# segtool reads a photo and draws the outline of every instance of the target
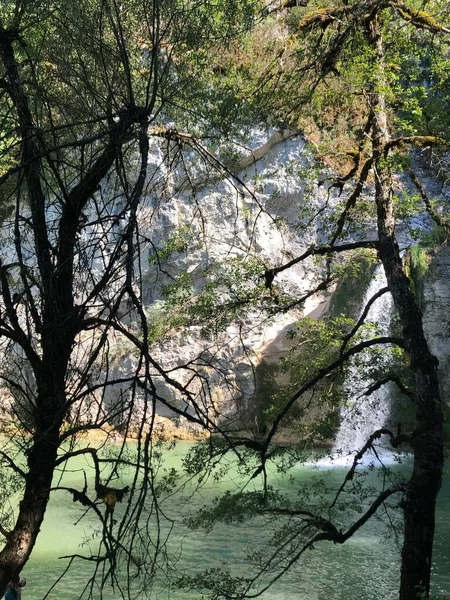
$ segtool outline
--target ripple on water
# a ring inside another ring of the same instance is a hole
[[[382,543],[380,526],[376,519],[372,521],[343,546],[319,544],[279,582],[262,596],[261,600],[364,600],[395,600],[399,578],[399,549],[392,538]],[[42,532],[32,558],[23,573],[29,582],[23,594],[24,600],[41,600],[51,585],[57,580],[64,567],[57,557],[77,550],[85,534],[73,526],[77,512],[73,510],[76,506],[61,495],[55,497],[48,510]],[[187,535],[185,528],[175,529],[173,552],[183,547],[183,554],[180,564],[199,571],[204,568],[228,565],[243,575],[247,575],[247,566],[241,561],[247,547],[261,543],[264,533],[257,524],[248,527],[241,524],[237,527],[220,526],[208,535],[197,532]],[[450,594],[450,480],[446,474],[437,509],[437,528],[435,552],[433,564],[433,584],[435,593]],[[80,564],[74,567],[48,598],[52,600],[74,600],[78,598],[88,579],[91,568]],[[178,600],[199,599],[200,593],[183,594],[162,583],[152,595],[152,599]],[[316,465],[300,465],[291,471],[295,483],[304,484],[319,475]],[[333,484],[342,481],[343,469],[349,466],[338,464],[318,467],[326,470]],[[219,484],[200,499],[200,504],[205,503],[221,489]],[[181,517],[182,512],[174,499],[170,510]],[[104,600],[114,600],[119,597],[110,590],[104,595]],[[393,467],[400,469],[407,468],[408,459],[405,464]],[[281,481],[280,484],[285,491],[289,483]],[[94,598],[100,598],[97,589]]]

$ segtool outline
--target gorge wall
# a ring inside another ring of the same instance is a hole
[[[192,181],[186,182],[183,171],[162,174],[163,186],[149,194],[140,211],[140,228],[148,242],[142,249],[142,294],[147,313],[161,336],[152,346],[152,357],[178,381],[196,395],[202,395],[202,383],[191,376],[193,364],[207,383],[209,410],[213,411],[216,418],[238,423],[248,421],[256,391],[261,395],[258,368],[262,361],[269,365],[277,362],[288,345],[286,334],[301,316],[319,318],[329,303],[330,295],[313,294],[306,302],[272,318],[256,309],[237,320],[208,329],[199,323],[178,330],[170,325],[171,314],[166,291],[183,273],[192,296],[186,302],[200,300],[210,280],[217,278],[217,266],[230,264],[236,261],[257,263],[254,286],[266,268],[278,266],[303,253],[310,245],[322,243],[327,215],[339,201],[339,197],[317,183],[330,175],[316,161],[304,138],[296,132],[287,130],[270,133],[254,132],[246,147],[240,146],[232,161],[235,178],[206,173],[202,164],[193,169]],[[449,318],[448,314],[450,266],[450,250],[443,249],[432,264],[426,289],[424,321],[433,351],[439,359],[443,390],[448,403],[450,384]],[[314,286],[318,274],[313,259],[279,274],[277,278],[278,287],[297,299]],[[178,409],[189,411],[188,404],[171,386],[154,372],[157,393]],[[117,350],[113,376],[122,377],[132,372],[136,365],[132,354],[124,347]],[[197,435],[200,431],[180,416],[170,421],[175,427],[175,435]],[[164,164],[161,146],[155,145],[150,158],[156,170]],[[156,402],[157,415],[164,421],[172,415],[162,402]],[[114,385],[105,400],[114,405],[122,391]],[[255,417],[255,434],[259,426]]]
[[[255,409],[255,398],[265,394],[267,386],[261,379],[261,373],[270,374],[289,345],[286,335],[302,316],[320,318],[330,302],[330,294],[314,293],[303,302],[296,301],[319,283],[323,268],[311,257],[278,274],[273,291],[264,287],[264,269],[279,266],[300,255],[312,245],[320,245],[327,237],[328,217],[342,202],[337,189],[319,184],[330,178],[330,172],[317,162],[305,139],[295,130],[269,132],[255,131],[240,145],[217,150],[222,161],[215,170],[193,153],[174,166],[168,164],[168,148],[159,140],[153,140],[149,158],[150,176],[145,196],[138,212],[140,245],[136,259],[137,289],[149,323],[152,358],[171,379],[186,389],[215,421],[247,425],[252,421],[256,435],[260,426]],[[449,306],[450,250],[443,247],[431,265],[425,291],[425,324],[433,351],[439,359],[443,389],[448,402],[450,387]],[[191,410],[185,396],[155,369],[150,372],[158,399],[154,406],[158,420],[182,437],[199,435],[201,429],[182,416]],[[109,332],[109,381],[132,379],[139,370],[139,357],[125,337]],[[90,412],[103,404],[108,410],[125,402],[130,392],[129,384],[116,383],[105,387],[91,407],[75,418],[90,419]],[[228,318],[227,312],[234,301],[242,303],[242,290],[259,290],[260,305],[251,302],[251,309],[237,311]],[[357,274],[359,298],[344,299],[346,309],[355,317],[370,277],[368,272],[363,276]],[[137,331],[137,314],[124,304],[120,322]],[[136,428],[146,414],[143,404],[137,401],[134,406],[133,420]],[[74,351],[73,365],[83,360],[85,342],[81,339]],[[272,310],[278,298],[285,296],[292,301],[283,312]],[[8,413],[8,394],[5,388],[1,390],[3,410]],[[120,235],[127,222],[125,214],[122,225],[108,235]],[[373,223],[368,222],[364,236],[373,235]],[[93,268],[102,271],[102,259],[99,255]],[[178,408],[179,415],[174,417],[170,406]]]
[[[321,244],[323,233],[321,228],[335,197],[317,183],[325,176],[303,137],[293,130],[253,133],[247,146],[238,147],[239,152],[233,158],[233,178],[204,171],[204,164],[192,169],[192,181],[186,182],[183,170],[163,174],[161,187],[147,196],[139,213],[140,229],[147,241],[141,248],[142,295],[150,323],[158,330],[159,337],[152,346],[152,357],[184,386],[188,380],[191,393],[201,395],[201,382],[193,379],[189,365],[195,365],[207,380],[209,399],[217,418],[238,421],[245,418],[256,388],[256,369],[263,359],[277,361],[286,343],[286,333],[301,316],[319,316],[328,300],[317,293],[304,303],[271,317],[257,306],[234,321],[223,324],[217,307],[217,326],[194,322],[186,328],[171,327],[171,321],[176,321],[167,291],[171,286],[175,289],[181,277],[189,289],[186,303],[202,302],[209,283],[234,274],[226,269],[234,264],[243,269],[254,265],[253,281],[248,279],[245,283],[249,288],[261,286],[265,268],[276,267],[301,254],[312,244]],[[311,258],[277,276],[277,293],[286,293],[296,299],[313,287],[317,276],[317,268]],[[124,378],[135,369],[135,359],[127,346],[118,348],[113,376]],[[189,410],[182,396],[154,372],[157,393],[181,410]],[[156,171],[164,165],[163,148],[155,143],[150,160]],[[116,386],[107,393],[107,402],[114,403],[123,391]],[[173,420],[181,430],[195,431],[184,418],[180,417]],[[156,406],[159,417],[170,417],[170,410],[159,401]],[[234,282],[228,281],[228,289],[223,289],[224,294],[231,302]]]

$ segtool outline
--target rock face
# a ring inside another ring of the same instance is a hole
[[[325,178],[301,134],[288,130],[271,132],[253,131],[247,141],[235,147],[196,150],[151,135],[147,185],[138,209],[133,285],[148,320],[151,360],[144,366],[129,336],[117,330],[108,330],[106,352],[90,363],[90,350],[102,334],[97,330],[80,333],[71,356],[75,382],[84,368],[90,374],[83,386],[95,388],[87,401],[72,405],[69,420],[75,424],[97,420],[125,426],[128,432],[154,417],[171,419],[182,430],[190,427],[188,415],[201,412],[203,421],[243,423],[256,387],[256,368],[263,358],[279,357],[288,330],[303,314],[320,313],[323,298],[316,294],[275,315],[274,306],[280,297],[299,298],[317,285],[318,266],[311,258],[279,274],[273,286],[264,287],[264,271],[285,263],[324,239],[322,228],[335,199],[318,181]],[[98,189],[100,212],[106,208],[110,217],[104,223],[86,208],[84,227],[80,233],[79,273],[92,273],[91,281],[99,281],[128,225],[130,214],[125,211],[120,193],[115,196],[114,174]],[[115,307],[124,285],[124,269],[117,268],[117,276],[105,292],[100,305],[88,308],[96,314],[113,306],[122,327],[139,340],[145,334],[140,314],[128,297]],[[25,358],[15,349],[0,356],[7,369],[27,375]],[[89,293],[82,274],[74,289],[75,302],[80,304]],[[0,404],[6,415],[15,401],[6,387],[0,390],[7,398]],[[26,307],[22,303],[18,309],[19,318],[26,319]],[[129,161],[130,178],[139,166]],[[107,208],[102,197],[109,197],[114,196]],[[13,236],[14,222],[9,222],[10,240]],[[227,317],[234,302],[236,310]],[[34,254],[29,246],[30,262]],[[33,382],[24,385],[33,390]]]
[[[424,285],[424,326],[427,338],[432,352],[439,359],[439,371],[443,400],[446,405],[450,407],[450,246],[444,246],[439,250],[431,261]]]
[[[146,306],[164,308],[166,301],[162,290],[181,272],[188,273],[195,295],[203,293],[215,261],[223,263],[238,258],[258,261],[261,275],[265,267],[274,267],[302,254],[311,244],[320,244],[323,240],[322,223],[339,200],[318,185],[318,181],[325,178],[302,136],[290,131],[280,131],[270,135],[260,132],[253,133],[251,144],[234,163],[235,179],[217,177],[209,184],[201,165],[193,173],[194,181],[189,182],[194,194],[187,194],[176,181],[176,173],[167,189],[167,200],[150,201],[141,211],[141,221],[152,241],[145,249],[151,263],[158,248],[163,249],[176,232],[183,231],[190,241],[165,258],[162,250],[158,259],[160,269],[145,267],[143,279],[143,295]],[[217,332],[214,338],[197,326],[162,338],[153,348],[153,357],[167,369],[173,369],[183,386],[190,376],[184,365],[198,361],[207,380],[212,404],[217,413],[229,419],[242,417],[258,385],[256,369],[263,359],[270,363],[277,360],[286,346],[286,333],[299,317],[308,315],[318,319],[327,306],[327,298],[316,293],[297,309],[262,323],[261,314],[251,314]],[[432,264],[426,287],[424,324],[433,351],[439,359],[444,398],[450,403],[450,345],[447,341],[450,334],[450,251],[443,248]],[[313,287],[318,268],[310,261],[281,273],[277,278],[278,285],[297,298]],[[187,408],[183,400],[166,382],[159,380],[157,385],[158,393],[182,409]],[[402,230],[413,226],[422,227],[412,219],[399,233],[405,246],[409,245],[408,233]],[[158,402],[157,409],[160,415],[169,416],[168,409]],[[155,153],[155,166],[163,162]],[[399,180],[399,189],[408,186]],[[193,394],[199,393],[193,383]],[[428,187],[433,185],[428,175]],[[372,235],[368,226],[367,236]]]
[[[156,413],[159,419],[172,418],[171,426],[179,427],[180,435],[196,435],[197,429],[183,415],[192,413],[192,402],[196,402],[210,422],[248,423],[252,400],[259,387],[257,368],[263,361],[269,365],[277,361],[286,348],[286,334],[301,316],[320,318],[330,297],[312,293],[305,302],[295,302],[316,286],[320,278],[319,266],[310,258],[278,274],[274,288],[264,290],[264,271],[288,262],[311,246],[324,242],[327,217],[342,199],[317,183],[326,178],[303,137],[297,132],[287,130],[268,133],[254,131],[247,146],[237,147],[228,172],[222,161],[217,170],[211,170],[211,163],[196,155],[185,154],[182,161],[169,160],[170,150],[159,141],[153,142],[149,160],[150,176],[146,194],[139,209],[139,252],[136,258],[136,294],[141,298],[150,329],[152,363],[148,370],[152,383],[152,405],[147,406],[129,382],[138,374],[142,378],[144,369],[126,336],[109,335],[108,380],[115,383],[108,386],[75,418],[88,421],[96,411],[103,410],[105,414],[121,414],[120,405],[131,406],[135,428]],[[448,400],[450,389],[450,346],[447,342],[450,331],[450,249],[442,249],[431,266],[429,280],[425,288],[425,324],[433,351],[439,359],[444,393]],[[239,309],[231,319],[223,319],[220,301],[232,305],[240,274],[247,269],[244,289],[262,289],[262,306],[245,311]],[[188,305],[195,308],[197,302],[208,315],[206,327],[203,316],[180,323],[177,312]],[[124,304],[121,322],[140,336],[138,314]],[[291,309],[270,317],[270,305],[285,293],[293,300]],[[81,339],[73,364],[81,364],[88,339]],[[125,213],[116,229],[107,235],[120,236],[128,220]],[[92,367],[93,380],[104,375],[104,364]],[[207,293],[211,282],[215,284],[216,304],[212,303]],[[92,268],[102,272],[103,257],[98,255]],[[92,226],[84,235],[102,235]],[[123,283],[118,279],[117,290],[110,291],[112,299]],[[177,408],[178,416],[174,417],[170,407]]]
[[[150,410],[136,398],[133,410],[136,427],[154,411],[160,419],[169,419],[182,436],[194,436],[201,431],[184,417],[183,413],[192,413],[192,402],[199,404],[210,422],[224,422],[239,427],[253,420],[255,390],[261,395],[258,366],[275,364],[288,346],[286,334],[301,316],[320,318],[330,298],[316,293],[290,310],[269,319],[265,310],[237,311],[235,319],[223,322],[219,303],[206,328],[201,320],[179,327],[167,290],[185,281],[184,293],[186,303],[203,302],[202,298],[212,281],[217,281],[231,264],[255,265],[253,281],[246,279],[247,288],[261,286],[264,269],[278,266],[302,254],[307,248],[324,240],[323,225],[339,199],[317,181],[326,179],[303,137],[296,132],[287,130],[269,133],[254,131],[247,147],[240,146],[231,163],[234,176],[225,177],[223,169],[215,171],[196,156],[185,156],[186,164],[167,167],[167,149],[156,141],[149,157],[155,175],[139,211],[139,228],[142,236],[138,269],[141,274],[139,293],[155,336],[151,351],[152,357],[170,377],[170,382],[154,369],[150,371],[157,399]],[[425,291],[425,326],[432,350],[439,359],[444,396],[449,403],[450,389],[450,250],[444,248],[432,263]],[[314,287],[318,272],[317,264],[310,259],[279,274],[276,281],[277,293],[299,298]],[[138,371],[138,359],[123,340],[112,341],[111,379],[126,379]],[[104,394],[102,400],[110,410],[127,399],[128,386],[113,385]],[[225,298],[232,301],[233,281],[229,280],[222,290]],[[170,407],[175,407],[180,413],[175,418]],[[254,430],[258,433],[258,419],[254,417]],[[129,317],[129,326],[133,326],[133,313]],[[369,226],[365,236],[373,235]]]
[[[142,275],[142,295],[151,323],[170,318],[170,304],[164,291],[182,276],[188,280],[192,296],[185,301],[194,302],[202,297],[209,283],[217,277],[217,265],[246,264],[257,263],[253,282],[246,282],[250,289],[261,285],[265,268],[278,266],[303,253],[309,245],[321,243],[320,221],[309,224],[310,217],[321,209],[324,217],[329,200],[325,190],[318,187],[319,171],[303,137],[293,131],[280,131],[270,134],[254,133],[251,145],[234,164],[235,177],[217,177],[207,184],[201,165],[192,169],[193,175],[189,185],[183,182],[183,172],[167,175],[169,182],[163,192],[148,197],[140,211],[140,229],[150,242],[141,248]],[[202,383],[186,366],[194,364],[207,382],[210,410],[215,412],[215,419],[242,420],[255,390],[255,370],[261,359],[279,353],[288,330],[303,314],[320,313],[323,298],[316,294],[304,304],[271,319],[257,309],[213,332],[195,324],[179,331],[168,329],[152,347],[152,357],[181,384],[186,385],[195,397],[202,396]],[[317,269],[311,259],[303,265],[295,266],[277,277],[277,288],[298,297],[313,287]],[[183,396],[155,373],[157,394],[182,411],[190,410]],[[156,146],[151,159],[159,170],[164,162]],[[161,402],[157,402],[156,409],[159,415],[168,417],[171,411]],[[118,362],[116,376],[125,377],[124,370],[130,360]],[[187,426],[182,417],[177,419],[182,427]],[[224,294],[230,296],[230,290],[224,287]]]

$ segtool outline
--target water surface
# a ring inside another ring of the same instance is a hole
[[[386,531],[377,520],[373,519],[344,545],[317,544],[313,550],[306,553],[295,567],[262,596],[263,600],[375,600],[394,600],[397,596],[399,573],[399,546],[394,537],[385,538]],[[74,527],[82,512],[81,507],[67,493],[59,492],[52,498],[36,548],[23,573],[29,582],[23,593],[23,600],[41,600],[61,575],[67,562],[58,558],[73,553],[80,553],[80,543],[88,544],[92,533],[89,518]],[[176,496],[168,499],[167,512],[178,521],[172,537],[172,548],[174,553],[182,552],[178,565],[179,571],[198,572],[205,568],[229,566],[233,573],[246,575],[246,568],[243,561],[247,548],[263,543],[265,533],[255,523],[236,526],[220,525],[208,534],[200,531],[188,532],[181,524],[181,518],[187,509]],[[433,590],[435,594],[450,594],[450,482],[448,463],[437,510],[437,528],[433,569]],[[72,568],[49,594],[49,598],[75,600],[83,590],[89,576],[91,566],[81,563]],[[346,471],[345,466],[336,466],[332,469],[317,469],[311,465],[298,465],[289,472],[296,487],[324,474],[337,489]],[[198,506],[207,503],[221,490],[231,488],[238,484],[236,473],[230,472],[222,483],[208,482],[192,503]],[[172,600],[202,597],[198,592],[182,592],[160,581],[150,597]],[[189,445],[180,443],[170,456],[169,464],[177,466]],[[271,483],[284,490],[292,489],[288,480],[273,473]],[[112,600],[119,597],[110,590],[102,597]],[[81,475],[75,472],[68,476],[74,484]],[[100,598],[99,590],[94,597]],[[405,465],[395,468],[405,469]]]

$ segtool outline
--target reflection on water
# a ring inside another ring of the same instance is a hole
[[[262,596],[263,600],[284,600],[291,597],[297,600],[394,600],[397,596],[399,573],[399,548],[392,538],[380,542],[380,524],[373,518],[359,533],[343,545],[319,544],[305,555],[299,564]],[[66,563],[57,557],[79,552],[79,544],[93,535],[88,521],[82,521],[76,528],[72,526],[80,517],[81,507],[61,492],[55,495],[49,507],[41,534],[31,559],[24,571],[28,584],[23,594],[24,600],[41,600],[61,574]],[[220,525],[207,535],[202,532],[188,532],[179,524],[174,532],[172,547],[174,554],[183,549],[178,568],[200,572],[205,568],[229,566],[237,574],[248,546],[261,543],[262,534],[257,525],[239,526]],[[450,594],[450,484],[447,470],[437,509],[437,529],[433,570],[433,591],[437,594]],[[75,600],[85,587],[91,567],[83,563],[74,566],[48,597],[56,599]],[[298,465],[290,471],[295,483],[300,485],[324,475],[338,488],[346,471],[342,466],[329,469]],[[172,600],[199,598],[199,593],[183,593],[160,582],[150,597]],[[228,481],[218,484],[211,481],[203,488],[200,496],[194,501],[199,506],[207,502],[220,491],[234,486],[231,473]],[[178,499],[173,497],[168,501],[167,511],[180,521],[182,509]],[[187,444],[179,444],[170,461],[172,465],[179,464],[181,455],[186,451]],[[273,485],[283,489],[288,489],[288,481],[273,475]],[[111,600],[120,597],[109,590],[102,597],[98,590],[93,597]],[[404,464],[392,468],[406,469]]]

